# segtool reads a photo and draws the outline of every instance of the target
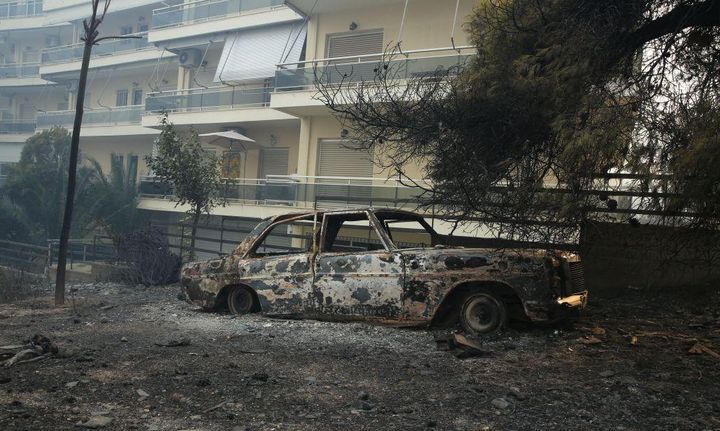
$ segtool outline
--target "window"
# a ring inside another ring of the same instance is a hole
[[[327,45],[327,58],[359,56],[362,55],[379,54],[383,52],[383,30],[376,30],[368,32],[352,32],[329,35]]]
[[[122,26],[120,32],[121,35],[125,35],[132,34],[133,32],[133,27],[132,25],[128,25],[126,26]]]
[[[327,252],[359,252],[379,250],[384,250],[385,247],[376,229],[370,223],[365,213],[357,213],[348,215],[326,216],[327,221],[325,225],[324,240],[322,251]]]
[[[137,179],[138,167],[139,157],[136,155],[128,155],[128,169],[127,173],[128,183],[135,184]]]
[[[143,101],[143,90],[141,89],[134,89],[133,92],[132,105],[142,105]]]
[[[302,220],[296,220],[280,223],[273,227],[256,247],[252,254],[257,256],[295,254],[306,253],[312,249],[313,218],[307,218]]]
[[[123,106],[127,106],[128,102],[128,90],[126,89],[119,89],[121,90],[117,90],[116,97],[116,106],[120,107]]]

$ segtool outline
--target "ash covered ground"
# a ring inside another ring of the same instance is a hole
[[[720,351],[720,318],[717,295],[695,302],[675,297],[630,291],[612,299],[593,295],[586,313],[571,328],[515,326],[482,342],[483,355],[463,360],[437,348],[435,340],[448,331],[398,329],[364,324],[270,319],[256,315],[239,317],[205,312],[177,299],[178,286],[145,288],[108,284],[76,285],[66,307],[53,308],[51,294],[0,306],[0,346],[20,345],[38,333],[49,338],[60,351],[41,360],[0,368],[0,430],[54,430],[94,428],[113,430],[474,430],[595,429],[618,430],[663,429],[720,429],[720,359],[711,353]]]

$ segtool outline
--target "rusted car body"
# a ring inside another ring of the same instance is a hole
[[[468,328],[463,318],[493,311],[497,304],[506,315],[515,312],[535,322],[556,321],[585,306],[586,301],[581,264],[577,256],[569,253],[526,250],[496,250],[456,246],[457,238],[438,235],[421,216],[409,212],[385,209],[365,209],[281,215],[261,221],[231,255],[209,261],[189,263],[182,268],[181,281],[189,301],[208,309],[230,306],[232,312],[262,312],[266,314],[326,319],[374,320],[406,326],[457,323],[458,315],[468,331],[480,333],[498,329],[506,319],[505,315],[496,315],[490,323]],[[423,248],[413,244],[404,247],[392,237],[410,236],[414,233],[394,228],[409,223],[422,228]],[[282,232],[290,246],[278,247],[279,252],[269,245],[277,232]],[[467,300],[479,293],[488,297],[477,301],[467,310]],[[365,234],[364,229],[377,240],[356,239],[358,231]],[[355,229],[355,237],[341,236]]]

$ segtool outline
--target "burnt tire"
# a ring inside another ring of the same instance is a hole
[[[467,333],[478,335],[484,335],[498,332],[504,328],[507,322],[507,308],[503,301],[490,293],[483,292],[470,295],[463,301],[460,311],[459,319],[462,327]]]
[[[238,286],[232,286],[229,291],[227,298],[228,308],[231,313],[238,315],[247,314],[252,311],[254,303],[254,298],[249,289]]]

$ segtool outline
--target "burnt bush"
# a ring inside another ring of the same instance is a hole
[[[131,283],[139,283],[147,286],[173,283],[178,280],[181,263],[180,257],[170,251],[167,241],[160,230],[152,227],[122,235],[117,240],[116,246],[118,258],[123,267],[119,269],[121,278],[125,281]]]

